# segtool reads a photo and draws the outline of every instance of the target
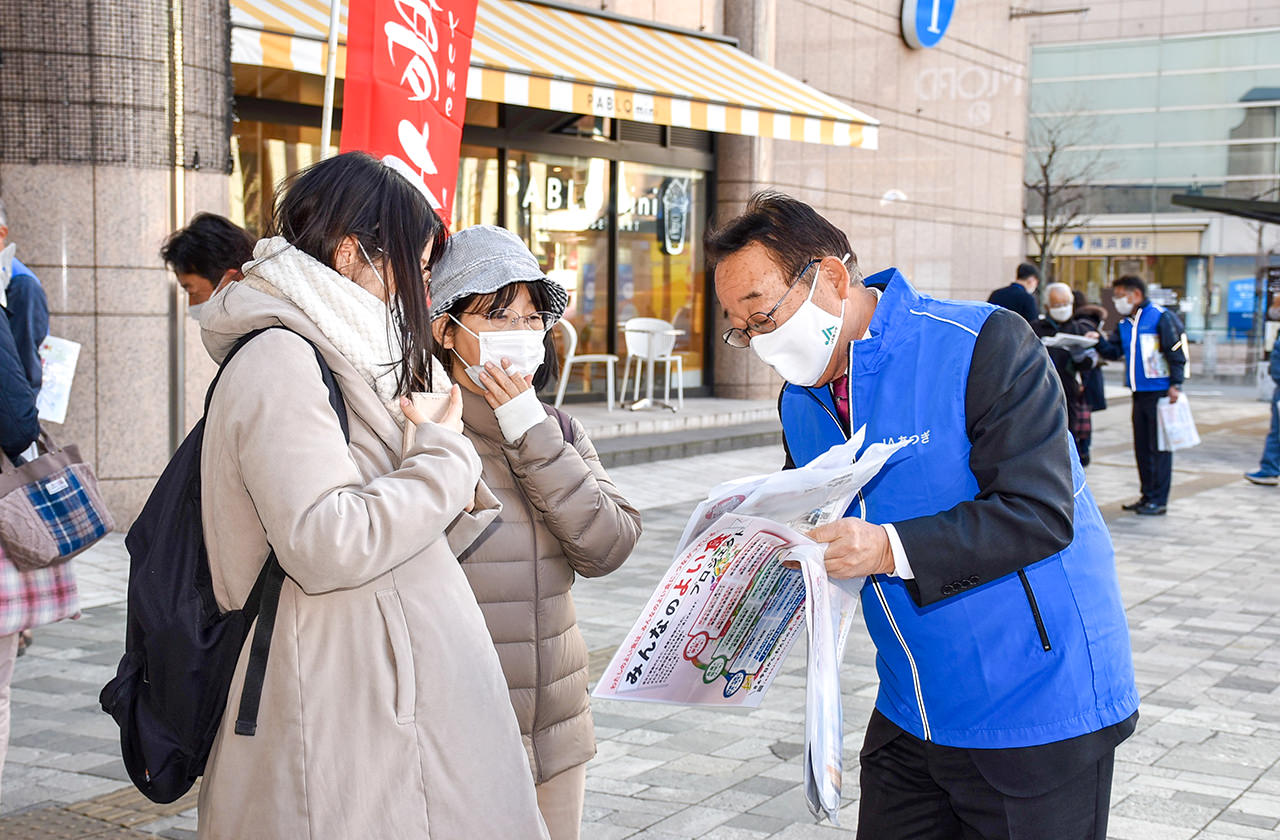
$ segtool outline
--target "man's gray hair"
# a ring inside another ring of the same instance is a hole
[[[1055,282],[1048,285],[1046,289],[1046,301],[1055,289],[1063,291],[1067,294],[1068,298],[1073,298],[1073,293],[1071,288],[1068,284],[1061,282]]]

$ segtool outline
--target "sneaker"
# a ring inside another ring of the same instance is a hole
[[[1164,505],[1160,505],[1153,502],[1147,502],[1135,509],[1134,512],[1139,515],[1152,516],[1167,514],[1167,507]]]
[[[1136,501],[1122,505],[1122,509],[1126,511],[1136,511],[1148,503],[1146,499],[1143,498]]]
[[[1274,486],[1280,485],[1280,476],[1274,475],[1269,475],[1260,471],[1245,474],[1244,478],[1252,483],[1259,485]]]

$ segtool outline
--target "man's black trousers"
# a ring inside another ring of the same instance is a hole
[[[1141,485],[1142,500],[1163,506],[1168,503],[1172,474],[1172,452],[1158,450],[1157,413],[1158,400],[1168,395],[1166,391],[1140,391],[1132,393],[1132,420],[1135,457]]]
[[[1038,757],[1039,746],[1020,750],[975,750],[947,747],[923,741],[897,727],[877,712],[872,715],[861,760],[858,840],[1106,840],[1116,738],[1124,739],[1136,723],[1136,716],[1116,728],[1048,747],[1050,753]]]

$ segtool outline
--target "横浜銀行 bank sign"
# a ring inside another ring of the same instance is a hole
[[[910,47],[918,49],[935,47],[945,35],[953,16],[957,0],[903,0],[902,9],[902,31],[904,39]]]

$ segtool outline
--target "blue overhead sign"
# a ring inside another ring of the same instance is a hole
[[[904,40],[913,48],[930,48],[936,46],[943,38],[951,21],[957,0],[903,0],[902,11],[902,29]]]

